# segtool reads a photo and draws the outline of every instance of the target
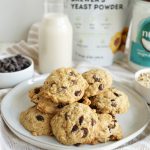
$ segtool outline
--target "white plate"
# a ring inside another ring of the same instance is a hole
[[[59,143],[54,139],[56,138],[45,136],[33,136],[26,130],[22,126],[19,121],[19,114],[23,111],[25,110],[32,105],[33,105],[29,100],[27,94],[29,89],[42,84],[47,76],[47,75],[32,79],[31,79],[22,83],[10,91],[4,98],[1,105],[1,110],[3,118],[6,123],[11,130],[19,137],[25,141],[30,143],[36,146],[46,149],[64,150],[68,149],[76,150],[74,149],[86,150],[91,149],[98,150],[107,149],[112,149],[122,145],[131,140],[141,133],[146,127],[150,119],[150,114],[147,106],[142,97],[140,96],[131,89],[128,87],[120,85],[123,83],[115,83],[115,87],[123,91],[129,96],[130,104],[131,105],[129,110],[128,113],[122,115],[118,115],[117,117],[122,127],[123,131],[124,137],[122,140],[115,142],[109,142],[101,144],[93,145],[82,145],[78,147],[72,146],[66,146]]]

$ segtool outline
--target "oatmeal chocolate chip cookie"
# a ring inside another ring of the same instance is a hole
[[[69,104],[55,103],[53,103],[50,99],[42,98],[43,99],[39,98],[42,99],[38,102],[37,107],[37,109],[44,113],[56,114],[57,113],[65,106]],[[85,100],[83,99],[79,100],[78,102],[89,106],[91,103],[92,102],[88,99]]]
[[[52,134],[50,125],[49,123],[51,119],[54,116],[52,115],[41,113],[38,109],[37,111],[36,106],[35,106],[33,107],[32,107],[25,111],[20,114],[20,122],[24,127],[26,129],[31,132],[34,136],[45,135],[50,135]]]
[[[38,88],[31,89],[29,92],[29,96],[32,102],[36,103],[37,105],[36,104],[37,109],[44,113],[54,114],[58,112],[60,109],[61,108],[63,107],[63,104],[61,104],[53,103],[49,97],[49,99],[44,97],[44,95],[42,89],[41,91],[42,87],[36,87]]]
[[[108,89],[107,89],[101,93],[95,96],[96,97],[92,97],[88,98],[91,99],[91,106],[90,104],[91,108],[92,108],[96,109],[97,113],[104,113],[119,114],[126,113],[128,111],[129,105],[128,96],[124,93],[120,91],[115,88],[110,88]]]
[[[101,128],[107,133],[104,135],[108,135],[104,137],[101,136],[101,133],[99,137],[99,142],[101,142],[114,141],[122,139],[123,135],[122,130],[120,126],[115,117],[115,116],[108,114],[98,114],[98,117],[100,122]]]
[[[48,99],[46,98],[42,95],[40,95],[39,98],[39,100],[37,104],[37,109],[44,113],[55,114],[61,110],[64,106],[69,105],[66,103],[67,104],[59,103],[55,103],[50,100],[52,99]],[[92,104],[91,103],[91,101],[87,99],[87,100],[82,99],[78,101],[78,102],[88,105]]]
[[[88,86],[88,85],[87,81],[83,78],[81,74],[78,73],[75,69],[71,68],[61,68],[56,70],[45,80],[43,88],[44,89],[44,93],[47,98],[51,98],[51,100],[55,103],[63,103],[63,104],[67,103],[71,103],[75,102],[79,100],[83,97],[85,90]]]
[[[112,78],[110,74],[111,73],[109,73],[106,71],[102,69],[93,69],[88,71],[84,73],[83,72],[83,76],[87,81],[89,85],[89,86],[86,90],[84,96],[85,97],[89,97],[97,95],[97,94],[102,92],[104,90],[110,87],[111,87],[112,83]]]
[[[58,113],[52,118],[51,123],[52,131],[58,141],[63,144],[68,145],[88,144],[94,144],[97,140],[98,142],[99,134],[102,136],[106,136],[100,128],[99,120],[98,119],[98,115],[88,106],[84,104],[78,103],[77,102],[66,106]],[[102,132],[101,134],[100,131]]]
[[[36,87],[30,90],[29,89],[28,95],[31,101],[36,104],[39,102],[40,98],[40,97],[42,94],[42,86],[38,86],[40,87]]]
[[[40,97],[40,100],[37,105],[37,109],[44,113],[55,114],[61,110],[65,105],[60,103],[59,104],[55,103],[54,103],[49,99],[43,98],[45,97]]]

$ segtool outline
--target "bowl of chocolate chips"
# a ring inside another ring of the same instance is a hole
[[[0,88],[9,88],[13,87],[23,81],[28,79],[32,77],[34,73],[34,64],[32,59],[26,56],[24,56],[19,54],[17,55],[5,55],[1,57],[0,58]]]

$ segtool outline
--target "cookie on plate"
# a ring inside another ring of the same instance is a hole
[[[101,93],[93,97],[88,98],[91,100],[91,106],[90,104],[91,108],[92,108],[96,109],[97,113],[102,113],[119,114],[126,113],[128,111],[129,105],[128,96],[124,93],[119,90],[118,90],[115,88],[111,88],[107,89]]]
[[[52,102],[50,98],[49,99],[44,97],[43,90],[42,91],[42,86],[40,87],[35,87],[35,88],[30,90],[29,92],[29,96],[30,100],[36,104],[37,109],[44,113],[54,114],[58,112],[59,110],[59,109],[63,107],[63,104],[57,104]]]
[[[69,104],[55,103],[53,102],[49,99],[43,98],[45,97],[41,97],[38,99],[40,99],[38,103],[37,104],[37,109],[44,113],[56,114],[57,113],[65,106]],[[91,103],[92,102],[88,99],[82,99],[78,101],[78,102],[89,106]]]
[[[40,87],[36,87],[30,90],[29,89],[28,95],[31,101],[36,104],[39,102],[40,98],[40,97],[42,94],[42,86],[38,86]]]
[[[40,91],[41,92],[34,92],[38,89],[40,88],[38,87],[36,88],[35,88],[29,91],[31,101],[35,103],[36,103],[36,105],[37,109],[44,113],[55,114],[66,105],[68,104],[57,103],[55,103],[50,99],[52,98],[45,98],[44,94]],[[88,99],[82,99],[78,101],[81,103],[85,103],[83,104],[90,105],[91,103],[92,102]]]
[[[34,106],[25,111],[20,114],[20,122],[24,127],[26,129],[31,132],[34,136],[45,135],[51,135],[52,133],[50,123],[50,121],[53,116],[53,115],[41,113],[40,111],[36,109],[36,106]]]
[[[44,113],[56,114],[58,112],[65,106],[69,104],[55,103],[50,100],[52,99],[48,99],[42,96],[39,97],[39,102],[37,104],[37,109]],[[82,99],[78,101],[78,102],[89,106],[91,103],[92,102],[88,99]]]
[[[55,114],[61,110],[65,105],[60,103],[59,104],[55,103],[54,103],[49,99],[43,98],[45,97],[40,97],[40,100],[37,105],[37,109],[44,113]]]
[[[52,118],[51,123],[52,131],[58,141],[63,144],[68,145],[88,144],[93,144],[97,142],[100,134],[102,137],[106,136],[100,128],[99,120],[98,119],[98,115],[88,106],[84,104],[78,103],[77,102],[66,106],[58,113]],[[102,133],[99,132],[102,131]]]
[[[66,104],[75,102],[79,100],[83,97],[85,90],[88,86],[88,85],[87,81],[83,78],[81,74],[78,73],[75,69],[71,68],[61,68],[52,72],[49,76],[44,83],[43,90],[44,88],[44,93],[47,98],[51,98],[51,100],[55,103],[61,103]]]
[[[107,136],[104,137],[100,135],[99,140],[99,142],[116,141],[122,139],[123,135],[122,130],[120,126],[115,117],[115,116],[108,114],[98,114],[98,116],[100,123],[101,127],[105,132]]]
[[[112,78],[109,72],[106,71],[102,69],[94,69],[90,70],[82,74],[84,78],[85,78],[89,85],[89,86],[86,90],[84,96],[85,97],[89,97],[94,96],[100,93],[104,90],[111,87],[112,83]]]

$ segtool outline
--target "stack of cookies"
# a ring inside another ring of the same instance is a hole
[[[86,72],[82,74],[78,73],[75,69],[71,68],[61,68],[52,72],[45,81],[43,85],[30,90],[29,93],[29,98],[35,105],[27,110],[21,113],[20,117],[20,121],[23,126],[34,135],[51,135],[55,136],[58,141],[63,144],[68,145],[91,144],[95,144],[100,142],[104,142],[118,140],[122,139],[122,131],[120,126],[116,119],[115,115],[124,113],[128,111],[129,106],[128,97],[122,92],[112,87],[112,78],[110,74],[106,70],[100,69],[93,69]]]

